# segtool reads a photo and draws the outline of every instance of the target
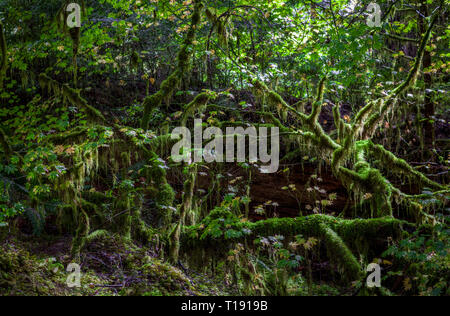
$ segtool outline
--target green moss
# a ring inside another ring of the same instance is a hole
[[[182,223],[183,226],[186,221],[186,217],[191,210],[192,212],[192,206],[194,195],[194,190],[196,181],[197,167],[196,165],[191,165],[189,174],[184,184],[183,197],[183,201],[181,211],[180,219]]]
[[[308,119],[311,123],[316,122],[317,122],[320,114],[322,110],[323,101],[325,86],[326,77],[325,77],[323,78],[322,78],[318,86],[317,91],[316,99],[314,103],[313,104],[311,113]]]
[[[382,162],[382,166],[392,172],[395,172],[401,175],[404,175],[411,178],[419,184],[427,186],[433,189],[440,190],[446,189],[444,188],[446,187],[429,179],[421,173],[417,171],[406,162],[405,160],[397,158],[394,154],[385,149],[382,145],[376,145],[369,141],[368,140],[367,146],[371,154],[378,160]]]
[[[135,281],[129,286],[121,291],[120,295],[130,295],[134,296],[138,295],[147,296],[177,296],[181,295],[186,296],[218,295],[221,292],[212,284],[205,284],[205,281],[198,278],[194,279],[193,276],[189,276],[182,270],[160,260],[160,259],[147,256],[140,258],[140,255],[134,255],[125,260],[130,264],[131,274],[132,276],[136,275]]]
[[[333,116],[335,125],[338,132],[338,136],[337,143],[341,144],[344,140],[345,136],[349,134],[351,128],[349,124],[345,123],[345,122],[341,117],[338,106],[334,106],[333,109]]]
[[[340,271],[348,278],[348,281],[354,281],[359,280],[362,276],[362,271],[361,267],[359,263],[355,257],[339,235],[328,226],[323,223],[319,223],[320,237],[324,241],[328,256],[332,261],[336,262]]]
[[[283,125],[280,120],[275,117],[273,113],[269,112],[259,112],[258,114],[265,118],[267,120],[273,123],[273,125],[265,126],[263,127],[270,127],[275,126],[279,128],[280,129],[280,133],[287,133],[292,132],[292,130]],[[239,123],[241,127],[243,125],[239,122],[236,122],[238,126]]]
[[[192,53],[192,45],[195,39],[196,32],[201,19],[201,12],[203,8],[203,3],[199,0],[194,0],[194,11],[191,18],[191,25],[187,34],[186,35],[177,57],[177,67],[167,79],[162,82],[160,90],[153,95],[147,97],[144,101],[144,112],[141,124],[142,129],[147,130],[151,116],[154,110],[160,107],[164,100],[169,101],[181,82],[184,75],[188,72]]]
[[[170,242],[170,246],[169,253],[171,262],[177,262],[179,257],[180,243],[180,239],[183,228],[184,229],[186,221],[190,214],[190,213],[194,211],[192,206],[194,195],[194,191],[196,179],[197,171],[197,165],[194,164],[189,167],[189,173],[185,182],[184,185],[183,199],[180,212],[180,217],[174,229],[171,233],[169,237]],[[193,217],[196,218],[195,214]]]
[[[114,227],[120,234],[126,242],[130,242],[132,238],[133,209],[136,207],[133,194],[132,192],[132,188],[128,187],[120,187],[118,196],[114,201],[113,208],[116,213],[117,220],[114,223]]]
[[[186,126],[186,125],[188,118],[193,117],[197,111],[203,112],[206,108],[206,106],[210,100],[212,98],[211,97],[210,93],[204,92],[206,93],[201,93],[196,96],[193,101],[188,104],[184,107],[183,115],[181,121],[182,126]]]
[[[60,262],[55,258],[49,258],[47,254],[42,258],[28,252],[23,245],[16,241],[11,240],[6,244],[0,244],[0,296],[93,296],[114,295],[114,291],[110,289],[94,287],[93,285],[102,284],[104,281],[101,277],[96,275],[91,271],[82,271],[81,288],[71,288],[67,287],[66,282],[69,275],[65,268],[68,263],[64,262]]]
[[[109,232],[105,230],[97,230],[89,234],[86,238],[86,244],[88,244],[100,239],[109,237]]]
[[[157,203],[164,206],[172,206],[175,199],[175,193],[172,187],[168,183],[164,183],[159,186],[159,187],[156,198]]]
[[[76,233],[76,234],[72,242],[72,246],[71,253],[74,260],[79,260],[80,253],[86,242],[90,229],[90,225],[89,218],[85,211],[81,210],[78,221],[78,227]]]
[[[170,262],[174,264],[178,262],[180,250],[181,242],[180,243],[181,231],[181,225],[179,221],[175,226],[171,233],[170,233],[168,238],[169,240],[169,258]]]
[[[300,235],[318,238],[324,242],[329,258],[333,260],[348,280],[357,280],[361,274],[361,270],[355,255],[363,253],[367,250],[367,246],[359,241],[363,240],[373,246],[381,240],[386,240],[390,237],[395,239],[400,237],[403,227],[415,227],[411,224],[389,217],[385,218],[369,219],[345,220],[325,215],[318,215],[296,218],[277,218],[254,222],[242,222],[228,210],[219,208],[211,212],[202,223],[196,226],[187,227],[181,237],[182,251],[188,253],[194,249],[223,249],[231,242],[238,242],[252,245],[251,241],[264,236],[275,236],[280,235],[290,238]],[[230,230],[234,230],[235,234],[226,234]]]
[[[48,254],[37,251],[37,249],[45,249],[48,245],[49,240],[41,240],[33,239],[33,242],[20,242],[11,239],[6,243],[0,244],[0,296],[62,296],[147,295],[169,295],[174,296],[185,295],[227,295],[208,279],[195,275],[190,277],[182,270],[151,256],[152,252],[147,248],[124,243],[121,239],[110,235],[106,236],[99,232],[91,249],[102,249],[95,258],[88,256],[84,258],[81,273],[81,288],[68,288],[66,282],[69,275],[65,268],[72,262],[69,257],[66,261],[62,253],[50,259]],[[99,263],[99,259],[108,262],[102,256],[109,259],[120,256],[122,264],[111,271],[111,267]],[[117,278],[118,273],[128,276],[126,286],[120,287],[122,280]],[[29,247],[35,249],[30,252]],[[62,243],[59,239],[57,244]]]
[[[105,203],[111,203],[112,201],[111,197],[106,196],[104,193],[96,191],[86,191],[82,193],[82,196],[85,200],[95,204],[98,206]]]
[[[152,243],[153,246],[158,246],[160,241],[158,232],[147,225],[142,219],[141,210],[137,208],[134,210],[132,218],[133,224],[134,234],[137,240],[145,244]]]
[[[70,87],[66,84],[62,84],[52,79],[44,73],[39,74],[39,81],[42,88],[47,88],[51,92],[57,95],[62,97],[74,106],[82,108],[86,113],[91,120],[98,122],[105,123],[106,119],[100,111],[89,105],[85,99],[81,97],[80,92]]]
[[[68,142],[74,142],[80,138],[86,136],[90,128],[86,127],[77,127],[72,130],[58,134],[48,135],[50,136],[46,137],[44,141],[48,143],[58,144],[62,144]]]
[[[213,8],[207,7],[205,10],[205,14],[208,19],[213,23],[215,23],[217,19],[217,14],[215,9]]]

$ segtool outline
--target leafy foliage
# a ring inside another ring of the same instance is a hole
[[[95,245],[118,240],[125,253],[137,243],[162,260],[145,256],[128,260],[135,288],[120,294],[161,295],[190,283],[181,272],[161,260],[183,267],[183,271],[197,270],[241,295],[396,294],[443,295],[448,293],[449,240],[448,219],[449,188],[448,95],[449,57],[448,0],[377,1],[382,11],[380,28],[366,24],[366,7],[371,1],[231,0],[124,0],[76,1],[82,8],[82,27],[70,29],[65,24],[67,1],[0,0],[0,239],[30,234],[37,236],[70,236],[70,258],[79,262],[86,260],[85,252]],[[283,168],[274,175],[261,174],[261,161],[234,164],[176,163],[170,159],[173,127],[193,127],[193,118],[202,118],[205,124],[222,129],[239,126],[279,127]],[[375,260],[387,270],[381,290],[370,292],[364,285],[364,266]],[[168,272],[171,277],[164,286],[153,289],[140,276],[160,281],[160,273]],[[58,267],[45,263],[46,271]],[[23,269],[35,275],[35,269]]]

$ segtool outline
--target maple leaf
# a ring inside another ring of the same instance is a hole
[[[71,147],[67,148],[65,152],[67,153],[65,154],[72,155],[75,153],[75,149],[74,147]]]
[[[61,145],[59,145],[54,148],[54,152],[59,155],[63,153],[64,151],[64,147]]]

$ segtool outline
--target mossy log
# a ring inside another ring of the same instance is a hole
[[[319,227],[319,235],[320,239],[324,242],[327,253],[330,260],[335,261],[338,266],[339,270],[346,274],[349,280],[358,280],[362,275],[362,270],[360,265],[357,259],[338,234],[326,224],[320,222]]]
[[[82,127],[80,126],[68,131],[62,133],[54,134],[50,135],[45,138],[44,142],[48,143],[59,144],[64,144],[68,142],[76,142],[74,141],[81,137],[86,137],[89,131],[89,127]]]
[[[270,219],[256,222],[242,222],[234,217],[233,224],[227,226],[220,237],[213,237],[209,230],[209,224],[214,221],[221,222],[224,218],[233,219],[233,215],[226,211],[212,212],[201,225],[187,227],[181,237],[181,250],[185,253],[198,249],[224,249],[223,253],[225,256],[230,245],[239,242],[250,246],[253,241],[260,237],[264,237],[280,235],[290,238],[300,235],[307,237],[316,237],[323,241],[329,257],[345,275],[348,280],[358,280],[363,272],[356,255],[363,254],[370,248],[380,241],[386,242],[388,238],[398,239],[404,230],[413,231],[415,226],[407,222],[395,219],[391,217],[372,219],[364,219],[346,220],[324,215],[315,215],[297,218]],[[239,233],[236,238],[226,234],[226,230],[231,229]]]

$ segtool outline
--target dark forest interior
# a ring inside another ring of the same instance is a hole
[[[0,296],[230,296],[450,296],[450,210],[449,203],[450,123],[449,89],[450,55],[449,0],[282,0],[260,1],[238,0],[0,0]],[[229,139],[237,145],[243,140],[245,160],[220,161],[218,157]],[[173,153],[182,140],[176,129],[189,131],[188,145]],[[193,144],[196,129],[203,133],[198,148]],[[258,158],[251,160],[252,150],[258,148]],[[271,159],[262,162],[264,148]],[[258,135],[240,135],[254,129]],[[272,162],[277,170],[264,169]],[[206,162],[208,152],[215,161]],[[279,140],[279,155],[274,141]]]

